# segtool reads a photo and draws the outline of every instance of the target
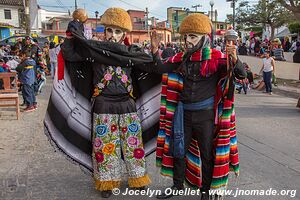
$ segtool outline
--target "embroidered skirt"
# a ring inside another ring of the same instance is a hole
[[[112,189],[120,186],[122,175],[123,177],[122,168],[122,162],[121,155],[123,154],[124,161],[128,175],[128,183],[129,187],[142,187],[147,185],[151,182],[146,172],[145,155],[142,139],[142,132],[139,118],[136,112],[135,104],[133,100],[129,98],[122,101],[105,97],[97,97],[94,104],[93,125],[93,153],[92,153],[94,172],[95,185],[97,190],[112,190]]]

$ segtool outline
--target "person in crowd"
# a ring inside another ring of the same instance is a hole
[[[239,55],[247,55],[248,54],[246,44],[245,43],[241,43],[243,44],[239,47],[238,51]]]
[[[51,68],[51,75],[52,79],[54,79],[55,73],[55,72],[57,69],[57,56],[59,52],[58,51],[57,47],[55,47],[55,43],[53,42],[50,43],[49,56]]]
[[[285,52],[288,52],[291,47],[291,44],[288,37],[286,37],[284,43],[285,44],[284,49]]]
[[[0,72],[9,72],[10,71],[9,66],[6,65],[3,59],[0,59]]]
[[[259,56],[260,47],[261,43],[259,39],[255,42],[254,47],[255,56]]]
[[[281,44],[279,44],[278,47],[273,49],[273,55],[275,60],[282,61],[286,61],[284,57],[284,51]]]
[[[263,60],[263,65],[260,71],[261,74],[263,71],[263,80],[265,84],[266,88],[265,94],[266,93],[270,93],[268,94],[272,95],[272,81],[271,83],[273,72],[275,75],[275,63],[274,59],[270,56],[270,51],[265,51],[265,58]]]
[[[296,44],[296,48],[297,47],[295,52],[293,56],[293,62],[296,63],[300,63],[300,42],[297,42]]]
[[[161,55],[162,59],[167,59],[165,58],[171,57],[175,55],[175,52],[173,48],[172,48],[170,43],[167,43],[166,48],[163,50]]]
[[[297,41],[298,40],[294,40],[292,44],[290,49],[288,50],[291,52],[295,52],[297,49],[297,45],[296,47]]]
[[[26,105],[26,109],[25,107],[24,112],[29,112],[33,111],[37,109],[37,105],[34,88],[35,78],[36,80],[34,66],[36,65],[35,60],[31,58],[32,52],[28,49],[29,50],[20,53],[20,56],[21,62],[16,69],[18,73],[19,78],[22,84],[22,93],[24,102]]]
[[[221,43],[219,41],[216,45],[215,49],[219,51],[222,51]]]
[[[5,50],[5,45],[0,45],[0,58],[4,59],[2,58],[4,57],[8,54],[7,53]]]

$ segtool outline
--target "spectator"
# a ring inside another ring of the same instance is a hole
[[[19,37],[18,39],[17,37],[17,42],[14,46],[16,50],[21,51],[23,46],[23,42],[21,37]]]
[[[288,50],[291,52],[295,52],[297,50],[296,43],[297,45],[297,40],[295,40],[292,44],[291,48]]]
[[[273,49],[273,55],[275,60],[284,61],[286,61],[284,57],[284,50],[282,49],[282,45],[278,45],[278,47]]]
[[[2,58],[6,56],[7,54],[5,50],[5,46],[4,45],[0,45],[0,58]]]
[[[297,42],[296,45],[297,48],[293,56],[293,62],[296,63],[300,63],[300,42]]]
[[[49,54],[49,46],[48,42],[45,42],[44,44],[43,51],[43,55],[42,53],[43,58],[43,62],[45,62],[45,64],[47,67],[48,71],[51,71],[50,57]]]
[[[56,43],[52,42],[50,44],[49,54],[51,69],[51,75],[52,79],[54,79],[56,68],[57,70],[57,57],[58,53],[57,49],[58,50],[55,46],[55,44]]]
[[[40,49],[37,45],[37,44],[32,43],[31,38],[28,36],[26,36],[25,39],[25,44],[22,49],[22,52],[29,51],[31,55],[30,57],[34,60],[36,64],[41,64],[42,60],[42,53]]]
[[[249,82],[247,78],[240,80],[236,79],[236,89],[237,89],[239,94],[240,94],[242,89],[243,89],[245,95],[246,93],[247,95],[248,85],[249,87]]]
[[[9,66],[5,65],[5,63],[3,59],[0,59],[0,72],[8,72],[8,67]]]
[[[163,50],[161,55],[162,59],[167,59],[165,58],[171,57],[175,55],[175,52],[173,48],[172,48],[170,43],[168,43],[166,47],[167,48]]]
[[[1,67],[3,71],[1,72],[10,72],[10,70],[9,66],[5,63],[4,59],[0,59],[0,67]]]
[[[61,46],[64,42],[64,39],[62,38],[59,39],[59,43],[56,47],[58,53],[59,52],[61,48]],[[99,37],[98,40],[100,40]]]
[[[266,88],[266,93],[270,93],[268,94],[272,95],[272,85],[271,81],[272,77],[272,73],[276,74],[275,73],[275,62],[273,58],[271,56],[270,58],[270,53],[269,51],[265,51],[265,58],[263,60],[263,65],[260,71],[260,73],[263,72],[263,78]]]
[[[244,42],[239,48],[238,51],[240,56],[241,55],[247,55],[248,54],[246,45]]]
[[[215,48],[216,50],[221,51],[222,51],[222,48],[220,43],[218,42]]]
[[[243,63],[243,65],[247,73],[247,78],[249,82],[249,84],[253,84],[254,82],[253,74],[251,70],[251,69],[247,63]]]
[[[286,37],[285,41],[285,45],[284,50],[286,52],[288,52],[291,46],[291,44],[288,37],[287,39]]]
[[[19,78],[22,84],[22,93],[24,102],[26,105],[26,109],[25,107],[24,112],[29,112],[33,111],[37,109],[37,105],[36,101],[34,88],[35,78],[35,73],[34,66],[36,65],[35,61],[31,58],[31,53],[33,53],[29,50],[20,53],[21,62],[16,69],[19,75]]]
[[[17,57],[13,56],[12,57],[11,56],[6,64],[9,68],[11,70],[15,70],[19,64],[19,63],[16,58]]]
[[[261,44],[259,40],[257,40],[254,45],[254,48],[255,56],[258,56],[259,54],[260,48],[260,44]]]

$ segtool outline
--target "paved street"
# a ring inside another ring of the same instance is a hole
[[[248,95],[236,95],[236,109],[241,171],[239,179],[231,179],[229,188],[269,190],[270,188],[275,189],[297,190],[296,197],[278,195],[274,196],[239,196],[235,198],[231,195],[225,199],[255,200],[260,199],[280,200],[291,199],[300,199],[300,114],[300,110],[295,107],[298,100],[277,95],[271,96],[251,90]],[[0,110],[0,199],[31,199],[35,200],[40,199],[70,199],[74,200],[93,199],[101,199],[99,192],[95,191],[93,187],[93,181],[90,175],[82,170],[79,166],[73,164],[67,160],[59,152],[55,152],[43,132],[43,119],[50,91],[51,84],[49,80],[46,89],[38,97],[39,107],[36,112],[23,114],[18,122],[12,112]],[[153,181],[150,189],[160,189],[171,185],[172,181],[161,177],[158,170],[154,164],[155,160],[154,153],[147,158],[148,164],[148,169]],[[118,196],[110,199],[143,199],[148,198],[143,196]],[[196,196],[178,197],[173,199],[200,199]],[[123,192],[127,185],[122,185]]]

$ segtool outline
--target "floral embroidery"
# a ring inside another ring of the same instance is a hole
[[[128,127],[123,127],[122,129],[122,133],[126,133],[128,129],[126,128]]]
[[[134,158],[139,159],[143,158],[144,156],[144,150],[141,148],[138,148],[134,149],[133,155],[134,153]]]
[[[115,144],[111,143],[106,144],[103,148],[103,153],[107,154],[108,155],[112,154],[115,148]]]
[[[138,138],[134,136],[130,136],[129,138],[128,136],[127,142],[129,146],[133,147],[138,145],[139,143],[139,142]]]
[[[121,75],[122,73],[122,68],[121,67],[117,67],[116,70],[117,75]]]
[[[107,133],[107,126],[105,125],[97,125],[95,129],[96,129],[96,133],[98,137],[102,137],[106,135]]]
[[[133,88],[132,90],[132,85],[129,85],[127,88],[127,92],[130,92],[128,93],[132,92]]]
[[[131,123],[128,127],[129,132],[135,134],[133,133],[137,133],[139,130],[139,125],[135,123]]]
[[[102,163],[104,161],[104,157],[103,153],[99,152],[96,152],[95,155],[96,160],[98,163]]]
[[[128,79],[128,76],[125,74],[123,74],[121,80],[123,83],[127,83]]]
[[[111,132],[115,132],[117,129],[117,127],[114,123],[111,127]]]
[[[128,93],[133,97],[133,88],[130,80],[125,71],[119,66],[114,69],[114,67],[110,66],[108,68],[107,66],[106,72],[103,77],[100,81],[95,87],[93,96],[95,97],[101,94],[104,88],[110,84],[110,82],[113,78],[113,76],[117,75],[117,78],[119,78],[126,88]]]
[[[137,120],[137,115],[133,115],[131,116],[132,120],[135,120],[133,121]]]
[[[112,79],[112,75],[109,73],[108,73],[104,75],[104,79],[107,81],[110,81]]]
[[[95,138],[94,142],[94,146],[96,149],[100,149],[101,148],[103,143],[102,142],[100,138]]]
[[[97,84],[98,88],[102,89],[106,86],[102,83],[99,83]]]
[[[95,126],[93,140],[93,153],[94,175],[97,180],[106,181],[113,179],[120,180],[122,175],[121,170],[122,166],[120,165],[121,151],[123,152],[126,168],[130,177],[139,177],[145,173],[145,153],[143,149],[141,125],[136,113],[129,113],[125,114],[94,114],[94,122]],[[107,132],[104,137],[100,137],[104,132]]]

